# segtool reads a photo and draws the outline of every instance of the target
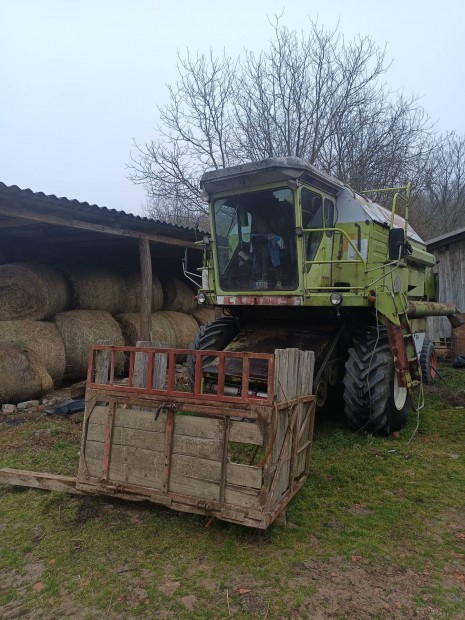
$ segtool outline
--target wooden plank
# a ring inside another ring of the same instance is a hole
[[[107,350],[97,350],[95,353],[95,383],[100,384],[108,384],[109,382],[110,367],[111,355],[111,351]],[[96,344],[102,345],[106,345],[110,346],[112,344],[110,340],[99,340]]]
[[[73,477],[61,475],[8,468],[4,468],[0,470],[0,484],[7,484],[17,486],[22,486],[53,491],[65,492],[75,494],[83,494],[81,490],[76,489],[76,477]]]
[[[173,444],[174,426],[174,412],[170,409],[167,414],[165,434],[164,451],[164,459],[162,477],[163,489],[166,493],[169,488],[169,482],[171,470],[171,460]]]
[[[177,455],[175,459],[172,462],[172,469],[171,476],[173,481],[178,476],[179,476],[218,483],[220,483],[221,471],[221,462],[182,455]]]
[[[161,464],[159,468],[147,466],[141,466],[140,463],[135,467],[130,462],[125,462],[119,459],[111,462],[111,464],[108,481],[106,482],[110,485],[121,483],[126,483],[130,485],[137,485],[149,489],[162,490]],[[101,470],[101,460],[96,458],[86,457],[86,465],[90,476],[97,479]],[[86,482],[81,474],[78,478],[79,483]]]
[[[261,509],[258,492],[254,490],[247,488],[238,489],[238,488],[226,485],[224,499],[225,503],[230,504],[244,508],[251,508],[259,510]]]
[[[178,473],[174,476],[172,471],[169,490],[172,492],[207,500],[219,501],[220,493],[220,487],[219,483],[188,477]]]
[[[234,463],[227,463],[226,479],[226,483],[229,484],[257,489],[261,489],[262,485],[262,468],[240,464]]]
[[[222,457],[223,449],[222,451],[223,443],[221,439],[206,439],[202,438],[185,436],[180,434],[178,428],[176,428],[173,445],[173,455],[178,454],[188,455],[205,459],[220,461]]]
[[[160,352],[154,353],[150,360],[150,364],[153,368],[151,384],[147,385],[147,374],[149,363],[149,353],[141,351],[135,353],[134,357],[133,378],[133,387],[145,387],[157,389],[166,389],[167,377],[168,355]],[[163,342],[151,341],[141,341],[136,342],[136,347],[151,348],[169,348],[167,344]]]
[[[222,420],[217,418],[211,418],[196,416],[183,415],[177,412],[176,417],[176,432],[182,435],[202,438],[207,439],[222,439]],[[143,411],[135,409],[118,407],[115,413],[115,427],[122,427],[153,431],[156,432],[165,427],[166,421],[166,413],[161,413],[155,422],[155,416],[156,408],[149,411]],[[90,423],[95,424],[105,424],[108,413],[108,407],[102,406],[96,406],[92,412],[90,419]]]
[[[205,439],[180,435],[176,429],[173,444],[173,454],[182,454],[220,461],[222,454],[222,441],[217,439]],[[162,429],[156,432],[123,427],[115,427],[113,434],[113,443],[117,445],[127,445],[149,450],[162,451],[164,444],[164,433]],[[100,424],[90,424],[87,437],[89,441],[94,441],[103,442],[104,438],[105,426]]]
[[[229,440],[230,441],[249,444],[262,445],[264,440],[262,431],[261,430],[257,423],[241,422],[232,420],[230,429]]]
[[[113,445],[126,445],[150,450],[159,451],[163,450],[164,434],[161,429],[156,432],[115,426],[113,433]],[[89,424],[87,437],[88,441],[94,441],[103,442],[105,429],[104,425],[98,424]]]

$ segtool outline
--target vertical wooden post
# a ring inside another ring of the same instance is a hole
[[[164,389],[166,386],[166,375],[168,360],[168,355],[163,353],[154,353],[153,375],[151,385],[154,389]],[[133,383],[134,387],[147,387],[148,354],[144,352],[136,352],[134,360]],[[167,343],[146,341],[137,341],[135,346],[146,348],[168,348]]]
[[[139,243],[140,268],[141,276],[141,289],[140,312],[140,329],[139,338],[143,341],[151,341],[151,323],[152,301],[152,266],[151,259],[150,244],[148,240],[140,238]]]
[[[102,350],[96,351],[95,360],[95,383],[100,384],[109,384],[110,365],[111,355],[110,351]],[[103,345],[111,345],[112,343],[108,340],[100,340],[96,344]]]

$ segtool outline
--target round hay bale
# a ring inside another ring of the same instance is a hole
[[[199,329],[197,322],[194,317],[189,314],[173,311],[164,311],[165,315],[171,323],[174,329],[176,345],[177,348],[188,348],[193,341]]]
[[[205,325],[209,322],[215,320],[215,309],[211,307],[200,306],[192,312],[192,314],[196,320],[199,326]]]
[[[166,312],[156,312],[151,315],[151,323],[152,341],[163,343],[170,347],[176,347],[176,335],[174,326],[172,320],[166,315],[170,314]],[[121,327],[126,346],[135,346],[140,339],[140,313],[124,313],[116,317]]]
[[[101,340],[107,340],[117,346],[123,346],[124,342],[120,327],[116,320],[107,312],[94,310],[75,310],[57,314],[54,319],[64,341],[66,360],[65,378],[74,379],[85,378],[87,374],[88,356],[89,346]],[[115,356],[115,376],[123,371],[124,355],[122,353]]]
[[[66,364],[65,355],[65,349],[62,337],[57,327],[54,323],[41,321],[23,320],[24,321],[0,321],[0,341],[8,342],[16,345],[28,352],[32,352],[36,360],[42,365],[52,378],[55,388],[61,384]]]
[[[193,312],[197,306],[196,300],[194,299],[195,295],[188,285],[176,278],[162,277],[161,282],[163,291],[164,301],[163,309],[187,313]]]
[[[124,276],[120,273],[106,268],[87,264],[64,268],[70,284],[72,296],[73,308],[83,310],[96,310],[109,312],[111,314],[117,314],[124,311],[125,307],[126,289],[126,284]]]
[[[67,308],[70,298],[69,288],[65,278],[59,271],[49,266],[25,262],[23,263],[13,263],[0,266],[0,321],[28,319],[43,320]]]
[[[136,272],[132,272],[125,275],[125,290],[123,302],[123,313],[135,313],[140,311],[141,285],[141,281],[140,274]],[[152,278],[152,313],[162,309],[163,304],[163,291],[160,281],[156,275],[154,274]]]
[[[32,352],[28,352],[20,347],[8,342],[0,341],[0,401],[15,404],[19,402],[39,397],[53,389],[53,383],[52,379],[45,369],[37,360]]]

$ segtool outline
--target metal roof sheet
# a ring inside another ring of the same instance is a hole
[[[462,227],[449,232],[434,238],[430,239],[425,242],[429,249],[430,248],[444,243],[448,243],[461,240],[461,239],[465,238],[465,227]]]
[[[79,214],[81,218],[90,221],[100,221],[105,220],[106,223],[113,222],[132,230],[163,233],[163,234],[174,237],[180,236],[191,239],[195,237],[196,229],[177,225],[147,217],[96,205],[64,197],[58,197],[52,194],[48,195],[42,192],[35,192],[30,189],[22,189],[15,185],[8,186],[0,181],[0,205],[5,200],[12,203],[20,201],[28,203],[32,206],[50,211],[58,212],[62,215],[66,215],[63,211],[68,210]]]

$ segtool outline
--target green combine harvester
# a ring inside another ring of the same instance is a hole
[[[448,316],[454,327],[463,324],[465,317],[453,305],[437,303],[437,285],[432,269],[436,261],[408,222],[410,186],[373,191],[393,193],[392,208],[388,210],[369,199],[370,192],[359,193],[299,158],[288,157],[270,159],[205,173],[200,181],[210,207],[211,233],[203,239],[204,257],[198,303],[222,308],[222,317],[201,328],[194,345],[195,349],[272,352],[276,349],[294,347],[315,352],[316,364],[313,385],[319,411],[343,407],[348,422],[353,429],[383,434],[397,431],[405,425],[409,408],[417,410],[423,406],[423,383],[433,383],[437,377],[435,346],[425,338],[426,316]],[[225,370],[225,393],[238,394],[242,368],[231,363]],[[206,358],[203,369],[205,390],[215,392],[218,368]],[[267,393],[263,370],[258,362],[251,366],[250,374],[256,394]],[[193,357],[188,362],[191,378],[194,371]]]

